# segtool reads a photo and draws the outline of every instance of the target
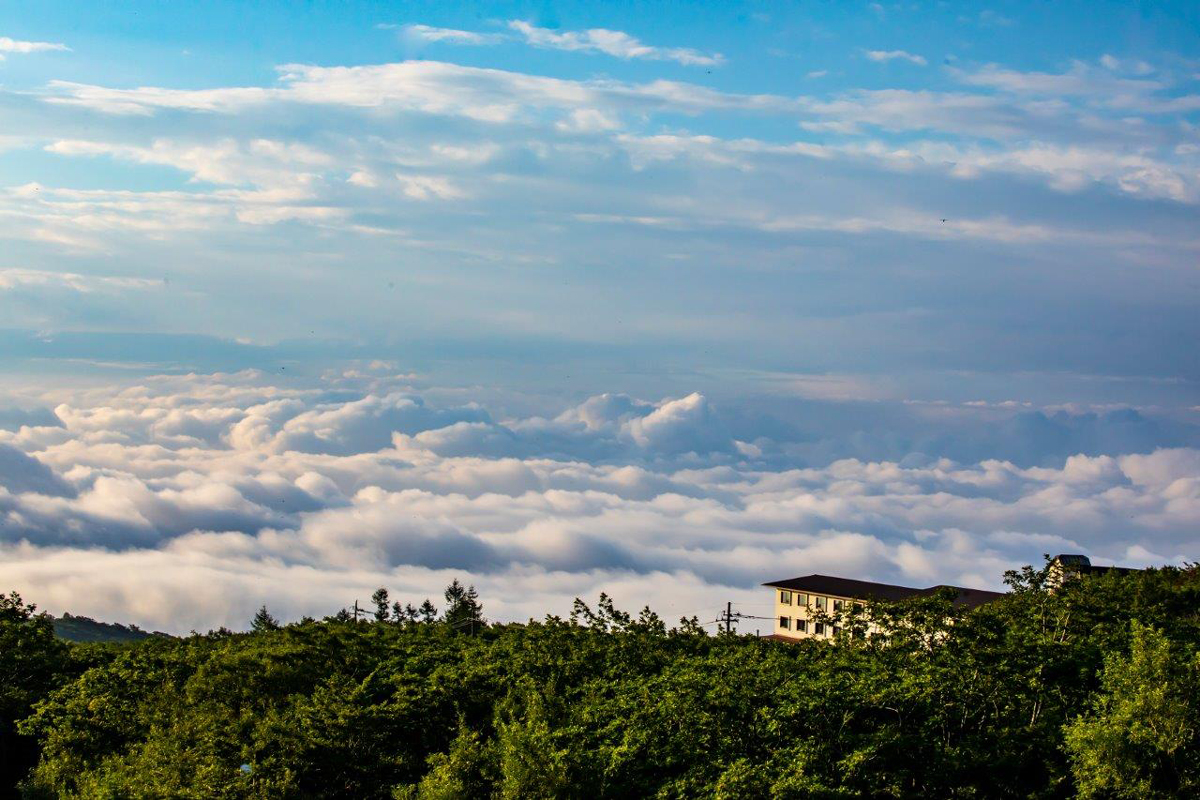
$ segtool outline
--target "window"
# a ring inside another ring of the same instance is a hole
[[[833,611],[838,612],[842,611],[843,607],[843,601],[839,599],[833,599]]]
[[[814,623],[813,630],[814,635],[823,635],[825,631],[825,627],[824,623],[816,622],[818,623]]]
[[[837,636],[840,632],[842,629],[835,625],[831,627],[831,636]]]
[[[802,606],[808,606],[808,594],[796,593],[795,596],[795,601],[797,605]]]
[[[780,593],[780,603],[788,605],[792,605],[792,593],[789,591],[782,591],[781,589]]]
[[[782,629],[790,629],[790,617],[784,616],[779,616],[779,627]]]
[[[795,630],[798,632],[806,632],[807,628],[807,621],[798,618],[795,622]]]
[[[819,610],[824,611],[826,607],[827,598],[820,596],[815,596],[814,599],[815,607]]]

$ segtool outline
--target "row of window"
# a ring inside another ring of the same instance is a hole
[[[808,606],[811,600],[812,606],[821,611],[826,611],[829,598],[817,595],[810,596],[803,593],[796,593],[786,590],[780,590],[779,595],[780,603],[786,605]],[[837,612],[842,611],[846,600],[832,598],[832,611]]]
[[[792,630],[794,625],[794,630],[799,633],[807,633],[810,625],[809,621],[802,619],[795,619],[785,616],[779,616],[779,628],[785,630]],[[836,635],[840,630],[839,626],[831,625],[827,625],[821,622],[812,622],[811,627],[813,635],[821,636],[826,634],[827,629],[831,635]]]

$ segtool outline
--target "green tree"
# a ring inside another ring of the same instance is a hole
[[[1113,654],[1106,661],[1102,679],[1102,691],[1095,696],[1090,713],[1078,717],[1066,727],[1066,742],[1081,797],[1169,798],[1200,795],[1200,709],[1196,708],[1200,692],[1200,656],[1195,649],[1176,646],[1159,631],[1135,622],[1131,626],[1132,637],[1129,655]]]
[[[281,627],[278,621],[268,610],[265,604],[255,614],[251,623],[251,630],[258,632],[277,630]]]
[[[386,588],[380,586],[372,595],[371,599],[376,608],[374,615],[376,622],[387,622],[389,619],[389,594]]]
[[[6,596],[0,594],[0,797],[14,793],[16,785],[37,761],[38,751],[36,740],[29,736],[18,735],[16,723],[30,714],[35,703],[48,695],[50,691],[70,676],[71,669],[68,646],[54,637],[53,623],[49,617],[35,614],[36,606],[25,602],[15,591]]]
[[[462,798],[482,798],[491,796],[496,777],[495,745],[479,733],[463,725],[446,753],[436,753],[429,757],[428,771],[418,784],[399,787],[393,792],[393,797],[399,800],[458,800]]]
[[[444,595],[447,605],[443,618],[445,622],[451,629],[462,632],[473,632],[479,627],[485,624],[482,614],[482,606],[478,599],[478,595],[473,585],[464,588],[456,577],[445,591]]]
[[[472,636],[457,635],[449,625],[352,625],[348,614],[252,633],[215,632],[177,640],[157,638],[108,650],[63,645],[44,635],[40,640],[66,657],[49,665],[60,670],[22,702],[18,730],[42,750],[28,790],[56,797],[580,797],[1023,798],[1200,796],[1195,698],[1200,695],[1200,571],[1194,568],[1091,577],[1053,589],[1033,567],[1015,574],[1012,594],[969,612],[942,594],[894,604],[873,603],[843,620],[847,634],[826,641],[782,642],[738,635],[708,636],[693,619],[670,631],[648,608],[632,616],[603,595],[593,608],[579,601],[573,619],[483,626]],[[19,638],[39,629],[38,619],[25,609],[15,615]],[[404,616],[433,621],[438,613],[428,601]],[[471,593],[459,583],[448,604],[466,603]],[[25,685],[9,671],[0,691]],[[858,627],[887,636],[853,636]]]
[[[546,699],[536,688],[528,686],[508,697],[497,724],[497,745],[500,769],[499,796],[507,800],[549,800],[566,797],[584,797],[589,795],[572,782],[572,754],[570,750],[570,739],[551,727],[551,718]]]

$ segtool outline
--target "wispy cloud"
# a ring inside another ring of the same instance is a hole
[[[1060,73],[1016,70],[989,63],[976,71],[952,70],[953,74],[966,84],[989,87],[1015,93],[1051,96],[1096,96],[1141,95],[1156,92],[1164,88],[1164,84],[1157,80],[1142,77],[1136,78],[1119,77],[1113,74],[1122,64],[1108,55],[1101,58],[1102,69],[1081,61],[1074,61],[1068,70]],[[1146,75],[1153,71],[1148,65],[1135,62],[1131,71],[1138,75]]]
[[[888,51],[876,50],[868,50],[865,54],[869,60],[877,62],[887,62],[895,60],[900,60],[907,61],[922,66],[927,65],[927,60],[922,56],[913,54],[903,50],[892,50]]]
[[[28,287],[49,288],[61,288],[84,294],[99,291],[141,290],[162,287],[162,280],[119,276],[85,275],[77,273],[17,268],[0,268],[0,291],[10,291]]]
[[[6,53],[23,54],[51,51],[70,51],[69,47],[61,43],[15,40],[8,37],[0,37],[0,61],[4,58]]]
[[[420,24],[397,25],[391,24],[379,24],[376,28],[399,30],[404,37],[429,42],[440,42],[461,45],[480,45],[493,44],[503,40],[502,36],[498,34],[489,34],[463,30],[437,27]]]
[[[321,67],[295,63],[279,67],[279,87],[232,87],[197,90],[144,87],[121,89],[62,81],[51,81],[48,102],[78,105],[113,114],[152,114],[157,109],[229,113],[275,101],[366,107],[408,108],[428,113],[460,115],[483,121],[511,121],[525,109],[599,106],[646,111],[669,109],[686,114],[710,110],[782,111],[799,108],[793,99],[772,95],[751,95],[722,92],[692,83],[662,80],[640,83],[605,80],[571,80],[433,61],[408,61],[388,64],[345,67]]]
[[[531,45],[561,50],[600,53],[623,59],[667,60],[690,66],[715,66],[724,62],[724,57],[717,53],[709,54],[688,48],[657,47],[645,44],[636,38],[621,31],[598,28],[581,31],[559,31],[534,26],[526,21],[514,20],[509,22],[509,27],[520,34]]]

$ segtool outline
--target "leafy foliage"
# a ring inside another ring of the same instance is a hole
[[[17,722],[31,713],[35,703],[79,671],[81,662],[70,658],[69,646],[55,636],[53,619],[48,616],[36,614],[36,605],[26,603],[15,591],[6,596],[0,594],[0,797],[12,789],[36,761],[38,753],[35,741],[31,737],[18,735]]]
[[[150,639],[112,651],[64,674],[54,671],[66,645],[48,638],[59,654],[41,662],[37,647],[25,651],[45,677],[4,710],[42,750],[24,789],[30,796],[315,797],[417,798],[724,797],[730,798],[1183,796],[1197,794],[1200,675],[1200,572],[1174,569],[1080,580],[1050,592],[1045,571],[1031,568],[1009,575],[1012,592],[1001,600],[967,613],[943,596],[847,610],[836,640],[788,643],[750,637],[706,635],[693,619],[671,629],[648,608],[635,617],[603,595],[595,608],[579,600],[570,619],[503,625],[486,625],[476,592],[455,582],[447,589],[445,613],[402,605],[377,592],[377,623],[343,615],[242,634],[221,631],[179,639]],[[1,635],[38,629],[31,609],[5,616]]]

